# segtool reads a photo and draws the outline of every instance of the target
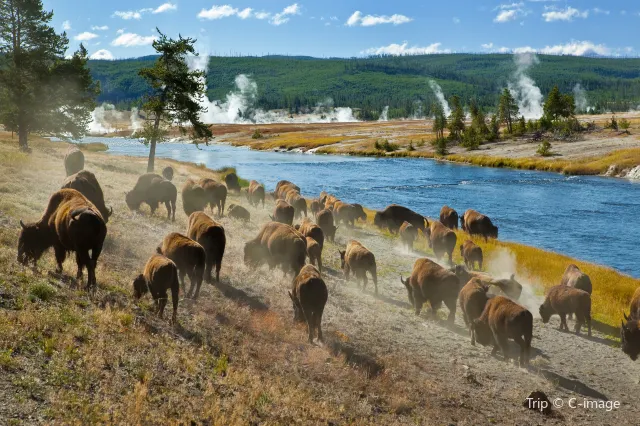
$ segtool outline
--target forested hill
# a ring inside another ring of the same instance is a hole
[[[350,59],[322,59],[307,57],[268,56],[264,57],[211,57],[207,76],[208,94],[211,99],[224,99],[226,94],[235,89],[234,80],[238,74],[248,74],[258,86],[257,106],[266,109],[294,109],[314,105],[331,97],[336,106],[347,106],[378,112],[386,105],[390,106],[390,117],[414,115],[421,102],[427,110],[436,99],[429,85],[430,78],[440,84],[446,97],[457,94],[466,102],[474,97],[481,106],[491,109],[496,105],[500,90],[513,80],[517,68],[512,55],[500,54],[444,54],[417,56],[391,56]],[[620,59],[538,55],[539,62],[526,71],[545,96],[556,83],[563,92],[570,92],[578,82],[586,91],[589,105],[616,111],[637,108],[640,103],[640,59]],[[137,73],[140,68],[151,65],[155,57],[149,56],[136,59],[108,61],[100,60],[89,61],[94,78],[101,81],[102,91],[99,100],[126,107],[140,99],[147,87]]]

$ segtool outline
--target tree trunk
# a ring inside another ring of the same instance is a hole
[[[150,149],[148,162],[147,173],[150,173],[154,171],[155,153],[156,152],[157,136],[160,123],[160,115],[156,113],[156,116],[154,124],[154,131],[153,136],[150,142]]]
[[[19,146],[20,150],[24,151],[28,151],[29,150],[28,143],[28,129],[25,123],[21,120],[22,121],[19,125],[18,130]]]

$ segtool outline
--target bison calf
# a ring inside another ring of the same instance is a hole
[[[472,326],[477,342],[485,346],[493,344],[492,356],[496,354],[499,348],[502,352],[506,362],[509,358],[507,348],[508,338],[513,339],[520,347],[519,365],[522,367],[527,365],[529,361],[533,326],[533,316],[527,309],[503,296],[497,296],[488,300],[480,317],[472,322]]]
[[[245,208],[239,205],[235,204],[230,204],[228,207],[228,216],[231,218],[244,221],[245,222],[250,222],[250,212]]]
[[[408,222],[404,221],[399,230],[400,238],[405,248],[409,251],[413,250],[413,245],[416,238],[417,238],[418,232],[417,228]]]
[[[456,234],[451,230],[438,221],[432,221],[429,227],[426,231],[426,235],[429,245],[433,250],[435,255],[438,260],[442,258],[445,254],[448,255],[449,260],[449,264],[453,264],[452,255],[453,251],[455,248],[457,240]]]
[[[487,292],[489,287],[477,278],[473,278],[461,289],[458,298],[458,302],[463,314],[463,319],[469,330],[471,337],[471,344],[475,346],[475,333],[473,327],[470,326],[473,321],[480,317],[488,300]]]
[[[162,320],[164,311],[168,298],[167,291],[171,290],[173,309],[171,322],[175,323],[177,319],[177,312],[179,296],[179,288],[178,269],[174,262],[162,255],[156,254],[149,258],[144,269],[144,272],[136,277],[133,282],[134,294],[135,299],[138,300],[148,292],[151,293],[158,315]]]
[[[176,264],[179,273],[179,277],[183,290],[187,297],[197,299],[203,279],[206,261],[206,254],[204,248],[197,242],[184,235],[175,232],[167,235],[163,240],[162,244],[157,248],[157,252],[172,260]],[[186,293],[185,276],[188,276],[190,281],[190,289]]]
[[[172,181],[174,174],[174,170],[171,166],[167,166],[161,171],[162,175],[166,180],[171,181]]]
[[[225,231],[222,225],[215,221],[203,212],[195,212],[190,215],[188,222],[187,236],[198,243],[204,248],[206,260],[204,276],[208,283],[212,281],[212,271],[214,265],[216,268],[216,281],[219,282],[220,278],[220,271],[226,245],[226,240]]]
[[[317,330],[318,341],[323,341],[321,325],[323,311],[328,298],[328,291],[325,283],[321,277],[319,272],[313,265],[305,265],[296,277],[293,283],[292,291],[288,292],[293,304],[294,314],[294,321],[302,322],[306,320],[308,327],[308,337],[309,343],[313,343],[314,330]]]
[[[591,336],[591,296],[585,291],[563,285],[559,285],[550,288],[547,294],[544,302],[539,309],[540,316],[545,324],[549,321],[550,317],[554,314],[558,314],[561,319],[560,330],[564,329],[568,331],[568,327],[565,315],[575,313],[576,317],[576,321],[574,329],[575,333],[579,334],[582,323],[586,322],[588,329],[588,335]]]
[[[364,291],[368,282],[367,275],[367,271],[371,274],[375,289],[375,294],[378,295],[376,262],[374,254],[357,241],[351,239],[348,243],[345,251],[339,251],[341,259],[341,265],[347,282],[352,271],[355,276],[357,285],[361,279],[363,283],[362,291]]]
[[[481,270],[483,265],[483,254],[482,249],[471,240],[466,240],[460,247],[460,254],[464,261],[466,267],[473,270],[477,264],[477,270]]]

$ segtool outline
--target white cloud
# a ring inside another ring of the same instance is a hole
[[[494,18],[494,22],[503,23],[508,22],[514,20],[518,18],[517,11],[515,10],[504,10],[506,11],[502,11]]]
[[[563,21],[570,22],[577,18],[588,18],[589,10],[581,11],[572,7],[568,7],[565,9],[558,9],[554,7],[544,7],[547,11],[542,14],[546,22]]]
[[[256,12],[254,15],[256,19],[262,20],[267,19],[272,15],[268,12]]]
[[[600,14],[609,15],[610,13],[610,11],[608,10],[605,10],[597,7],[592,9],[592,11],[596,14]]]
[[[164,3],[152,11],[153,14],[157,14],[166,12],[171,11],[177,10],[177,5],[172,3]]]
[[[390,16],[384,15],[376,16],[378,15],[363,15],[361,11],[356,11],[349,17],[346,23],[347,26],[364,26],[362,27],[384,24],[389,24],[398,25],[410,22],[414,19],[400,14],[395,14]]]
[[[271,18],[269,22],[273,25],[278,26],[283,24],[289,21],[291,15],[296,15],[300,14],[300,8],[297,3],[291,5],[284,8],[282,12],[276,14]]]
[[[392,55],[396,56],[405,55],[418,55],[440,53],[451,53],[450,49],[440,49],[441,43],[434,43],[428,46],[421,47],[419,46],[408,46],[408,42],[405,41],[401,44],[395,44],[395,43],[385,46],[374,48],[370,48],[361,52],[361,54],[370,55]]]
[[[90,59],[103,60],[113,60],[114,58],[113,54],[108,50],[104,49],[102,49],[97,51],[90,55]]]
[[[125,31],[125,30],[123,27],[122,29],[118,29],[116,32],[116,34],[121,35],[119,34],[123,34]]]
[[[202,19],[215,20],[236,15],[239,11],[238,9],[233,7],[229,5],[223,5],[219,6],[215,5],[208,10],[202,9],[197,16]]]
[[[93,39],[99,37],[97,34],[89,32],[82,32],[74,37],[75,40],[82,41],[88,41]]]
[[[336,16],[331,16],[329,19],[332,21],[338,21],[338,17]]]
[[[492,49],[494,45],[491,41],[490,43],[481,44],[481,47],[484,49]]]
[[[142,17],[140,12],[138,11],[115,11],[113,15],[121,18],[125,20],[129,20],[134,19],[138,20]]]
[[[91,29],[95,31],[105,31],[109,29],[109,27],[105,25],[103,26],[92,26]]]
[[[238,15],[237,16],[242,19],[246,19],[250,17],[251,17],[252,11],[254,9],[250,8],[246,8],[236,14]]]
[[[493,21],[497,23],[505,23],[516,20],[529,14],[529,12],[525,8],[524,2],[517,2],[519,3],[502,4],[493,10],[499,11]]]
[[[280,25],[289,21],[290,16],[300,14],[300,6],[296,3],[295,3],[284,8],[281,12],[273,14],[265,11],[255,12],[253,8],[248,7],[241,10],[228,4],[222,5],[214,5],[209,9],[203,9],[198,13],[197,17],[204,20],[215,20],[235,16],[243,20],[253,18],[260,20],[269,19],[269,22],[273,25]]]
[[[454,24],[458,24],[462,21],[457,17],[453,17],[452,20]]]
[[[156,36],[143,36],[133,33],[123,33],[118,37],[111,42],[111,45],[116,46],[122,46],[127,47],[148,45],[152,43],[156,38]]]
[[[65,20],[62,25],[62,29],[65,31],[67,31],[71,30],[71,22],[69,20]]]

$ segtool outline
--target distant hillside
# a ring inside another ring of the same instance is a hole
[[[435,99],[428,80],[433,79],[440,84],[446,97],[457,94],[466,102],[474,98],[487,109],[495,108],[499,91],[513,78],[516,67],[512,55],[494,54],[447,54],[401,57],[391,56],[351,59],[321,59],[306,57],[269,56],[263,57],[211,57],[207,76],[208,94],[211,99],[224,99],[225,95],[235,88],[234,79],[239,74],[249,74],[258,86],[257,106],[266,109],[291,109],[312,106],[331,97],[336,105],[360,108],[366,111],[381,111],[384,106],[390,106],[390,117],[414,115],[422,104],[427,110]],[[589,105],[609,110],[624,111],[640,106],[640,59],[617,59],[538,55],[540,62],[527,72],[545,96],[555,84],[568,93],[578,82],[586,91]],[[98,100],[124,106],[132,105],[146,93],[147,86],[137,73],[140,68],[150,65],[155,56],[147,56],[136,59],[109,61],[89,61],[93,76],[101,82],[103,92]]]

